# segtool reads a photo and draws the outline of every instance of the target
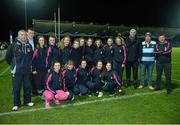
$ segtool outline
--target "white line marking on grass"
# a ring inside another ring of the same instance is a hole
[[[8,66],[4,71],[0,73],[0,77],[4,75],[10,68],[10,66]]]
[[[160,91],[149,92],[143,93],[137,93],[132,95],[128,95],[115,97],[110,97],[97,100],[93,100],[89,101],[79,102],[72,104],[68,104],[62,105],[59,107],[52,107],[48,109],[44,108],[45,107],[39,108],[38,108],[23,110],[14,112],[12,111],[13,112],[8,112],[0,113],[0,116],[3,116],[17,114],[30,112],[34,112],[42,110],[46,110],[58,108],[64,108],[72,106],[78,106],[87,104],[91,104],[99,102],[102,102],[116,100],[120,100],[127,99],[140,96],[152,95],[167,92],[164,90]],[[178,88],[174,90],[172,91],[179,91],[180,89],[180,88]]]

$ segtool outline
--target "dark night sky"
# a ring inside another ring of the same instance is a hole
[[[119,25],[123,24],[129,26],[143,26],[166,27],[173,27],[180,28],[180,0],[148,0],[146,1],[134,0],[79,0],[27,0],[28,26],[32,26],[32,19],[49,19],[47,20],[53,19],[53,14],[55,10],[56,12],[59,5],[61,9],[61,20],[66,21],[87,22],[87,23],[91,22],[95,22],[100,24],[104,24],[108,23],[114,25]],[[10,29],[16,34],[18,30],[24,28],[24,23],[25,19],[24,14],[24,0],[0,0],[0,13],[1,19],[0,23],[1,29],[0,36],[0,40],[6,40],[8,37],[8,33]]]

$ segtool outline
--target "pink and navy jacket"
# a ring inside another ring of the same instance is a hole
[[[108,45],[105,45],[103,48],[104,58],[104,62],[112,62],[113,61],[114,51],[113,47]]]
[[[62,74],[63,76],[63,81],[64,89],[67,90],[75,86],[77,78],[76,74],[76,70],[74,69],[71,70],[67,69],[65,70],[64,70]]]
[[[116,62],[124,64],[126,63],[126,59],[127,53],[125,45],[115,45],[113,46],[114,52],[113,60]]]
[[[91,79],[93,83],[99,84],[103,79],[102,72],[103,71],[96,68],[92,68],[89,74]]]
[[[155,51],[156,55],[156,62],[161,64],[162,63],[171,63],[171,58],[172,46],[171,42],[166,40],[167,41],[162,42],[164,43],[158,42],[160,43],[156,44],[156,53]]]
[[[32,62],[32,71],[46,71],[47,69],[46,65],[47,65],[46,61],[47,53],[47,48],[45,47],[43,48],[37,48],[34,50]]]
[[[71,53],[72,49],[71,46],[69,46],[65,47],[65,48],[61,50],[61,61],[62,65],[65,65],[70,58],[71,57]]]
[[[57,60],[61,62],[61,58],[60,51],[56,45],[52,46],[54,45],[49,45],[47,49],[46,65],[46,66],[49,70],[54,60]]]
[[[89,74],[87,70],[88,69],[85,69],[81,67],[80,67],[76,69],[77,77],[77,84],[87,85],[85,84],[88,82],[89,78]]]
[[[105,73],[103,81],[109,83],[114,83],[119,87],[121,87],[121,81],[119,77],[115,71],[113,70],[109,70],[111,71],[108,71]]]
[[[47,90],[53,93],[54,94],[56,94],[56,90],[63,90],[62,76],[61,73],[57,73],[53,71],[51,71],[51,72],[47,74],[45,82],[45,90]]]

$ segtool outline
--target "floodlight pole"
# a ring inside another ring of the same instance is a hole
[[[25,8],[24,6],[25,10],[25,29],[27,29],[27,2],[26,4],[27,0],[24,0]]]
[[[60,40],[60,7],[58,7],[58,40]]]

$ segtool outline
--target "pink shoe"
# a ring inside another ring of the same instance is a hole
[[[59,100],[55,99],[54,100],[54,104],[55,102],[56,106],[60,106],[60,104]]]
[[[46,101],[45,102],[45,108],[50,108],[50,102]]]

